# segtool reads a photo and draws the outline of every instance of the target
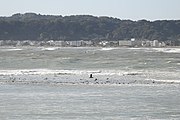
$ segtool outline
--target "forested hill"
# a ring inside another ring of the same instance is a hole
[[[137,21],[125,20],[121,20],[116,18],[106,17],[98,17],[87,15],[61,16],[43,15],[32,13],[27,13],[25,14],[15,14],[9,17],[0,17],[0,39],[3,40],[68,40],[120,40],[133,38],[142,39],[154,40],[155,39],[165,41],[167,40],[178,41],[180,40],[180,20],[161,20],[150,22],[152,21],[142,20]]]

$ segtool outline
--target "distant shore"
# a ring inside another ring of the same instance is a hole
[[[171,47],[179,47],[178,45],[174,45],[170,42],[172,41],[167,41],[149,40],[140,40],[132,39],[130,40],[126,40],[106,41],[95,41],[87,40],[89,41],[83,40],[70,41],[58,40],[59,41],[53,40],[44,41],[22,40],[0,40],[0,46],[11,46],[16,47],[27,46],[44,47],[136,47],[134,48],[141,47],[149,47],[154,48]]]

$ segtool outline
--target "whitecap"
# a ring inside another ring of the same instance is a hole
[[[180,83],[180,80],[152,80],[155,82],[159,82],[170,83]]]
[[[22,69],[18,70],[0,70],[0,75],[41,75],[56,74],[72,74],[79,75],[86,74],[95,73],[93,74],[98,73],[102,72],[99,70],[59,70],[43,69]]]
[[[99,50],[105,51],[108,51],[116,49],[117,48],[103,48]]]
[[[40,50],[52,51],[57,50],[59,48],[57,47],[49,47],[47,48],[43,48]]]
[[[158,52],[171,53],[180,53],[180,48],[152,48],[152,50],[154,50]]]
[[[64,60],[68,60],[72,58],[69,57],[65,57],[60,59]]]
[[[165,63],[171,63],[173,61],[168,61]]]
[[[22,49],[15,48],[11,49],[12,48],[8,49],[1,49],[1,51],[21,51]]]
[[[137,48],[131,47],[133,48],[129,48],[127,49],[134,50],[143,50],[145,48]]]

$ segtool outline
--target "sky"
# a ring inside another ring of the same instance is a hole
[[[126,19],[135,20],[139,20],[144,19],[153,21],[154,20],[180,20],[180,0],[0,0],[0,16],[10,16],[16,13],[24,13],[31,12],[39,14],[48,15],[61,15],[65,16],[72,15],[87,15],[102,16],[106,16],[118,18],[123,20]]]

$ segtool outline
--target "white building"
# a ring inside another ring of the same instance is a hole
[[[98,43],[100,44],[98,45],[102,46],[106,46],[110,43],[107,41],[102,41]]]
[[[47,44],[51,46],[55,46],[54,41],[52,40],[50,40],[46,42]]]
[[[124,41],[119,41],[119,46],[130,46],[128,47],[132,46],[132,41],[128,41],[122,40]]]
[[[93,42],[91,41],[83,41],[83,45],[84,44],[83,46],[91,46],[93,45]]]
[[[79,47],[83,45],[83,41],[69,41],[67,42],[69,46],[75,47]]]
[[[58,46],[63,47],[67,45],[68,44],[64,41],[54,41],[55,46]]]
[[[145,47],[152,47],[153,45],[153,41],[147,40],[146,41],[142,41],[142,46]]]
[[[142,41],[140,40],[131,39],[132,48],[133,47],[138,47],[142,46]]]
[[[155,47],[159,47],[159,43],[158,40],[154,40],[153,43],[153,45],[151,46]]]
[[[3,45],[3,41],[1,39],[0,44],[1,47]]]

